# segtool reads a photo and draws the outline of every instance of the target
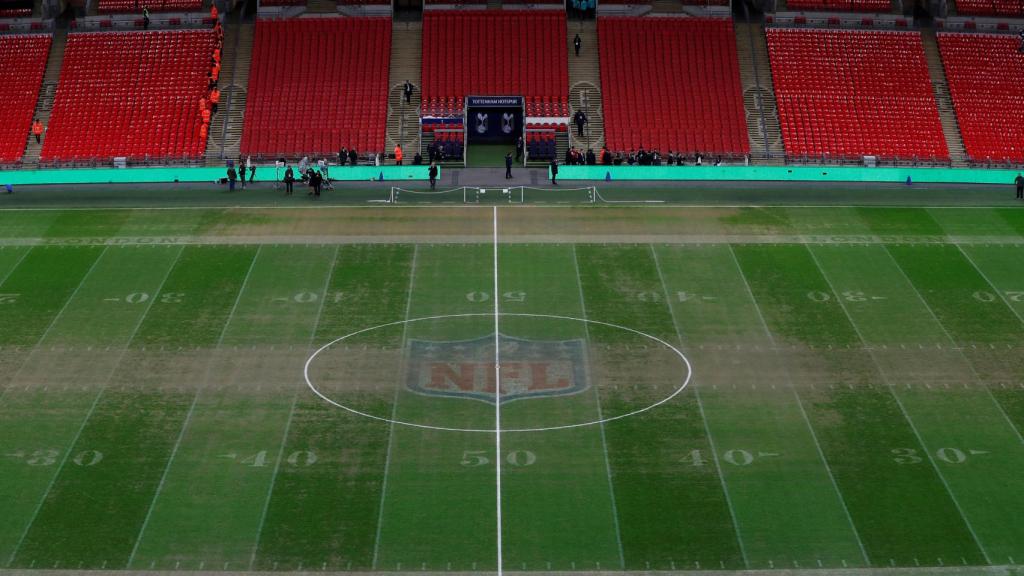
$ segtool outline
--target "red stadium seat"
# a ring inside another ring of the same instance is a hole
[[[1019,41],[1015,36],[962,33],[943,33],[938,36],[940,49],[966,153],[970,159],[977,161],[1010,161],[1016,163],[1024,163],[1024,93],[1021,88],[1024,84],[1024,54],[1018,53]]]
[[[284,20],[258,20],[256,26],[241,149],[242,153],[267,156],[313,154],[334,154],[342,147],[371,152],[384,151],[391,42],[391,21],[387,18],[319,18]]]
[[[3,97],[0,101],[0,115],[4,120],[0,125],[0,162],[11,163],[20,161],[23,155],[48,57],[51,41],[51,35],[32,34],[34,35],[20,35],[0,36],[0,83],[4,88]]]
[[[947,160],[949,156],[940,121],[920,34],[914,32],[823,30],[769,28],[767,37],[784,146],[789,156],[852,158],[868,155],[889,158]]]
[[[744,154],[749,152],[749,138],[747,132],[733,25],[729,19],[631,17],[627,18],[599,18],[602,95],[607,147],[623,151],[641,148],[690,152]]]
[[[956,0],[956,7],[959,14],[964,15],[989,16],[1018,17],[1024,16],[1024,1],[1020,0]]]
[[[136,161],[151,158],[198,158],[204,154],[206,143],[200,136],[201,117],[198,102],[206,94],[207,76],[216,39],[212,30],[80,33],[68,35],[60,79],[40,160],[75,160],[106,159],[123,156]]]
[[[568,116],[568,66],[566,44],[566,17],[563,11],[517,11],[499,12],[492,11],[428,12],[424,14],[422,49],[423,114],[441,115],[456,114],[462,111],[464,97],[470,95],[520,95],[526,98],[528,116]]]
[[[176,12],[199,11],[203,9],[202,0],[98,0],[98,10],[100,14],[107,14],[131,12],[141,13],[144,6],[151,12]]]
[[[881,13],[890,12],[892,8],[892,4],[890,0],[788,0],[787,5],[788,9],[793,10],[812,10],[835,11],[864,12],[872,12]]]

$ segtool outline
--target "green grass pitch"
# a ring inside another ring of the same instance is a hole
[[[1024,561],[1024,220],[1019,210],[995,208],[691,208],[623,207],[4,210],[0,219],[0,569],[416,571],[621,571],[1013,566]],[[502,401],[495,407],[495,361],[501,362]]]

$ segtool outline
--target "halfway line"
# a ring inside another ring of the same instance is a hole
[[[499,288],[498,261],[498,215],[496,205],[493,209],[493,244],[494,280],[493,284],[495,361],[494,365],[495,379],[495,400],[496,484],[497,554],[497,576],[503,576],[502,525],[501,452],[500,375]]]

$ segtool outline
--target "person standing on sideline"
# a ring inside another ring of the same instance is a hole
[[[521,162],[523,157],[524,151],[524,140],[522,136],[519,136],[516,141],[515,148],[516,154],[515,158],[516,162]]]
[[[582,40],[578,33],[574,36],[573,44],[576,57],[579,57],[582,44]]]
[[[251,155],[246,157],[246,166],[249,172],[249,184],[253,183],[256,169],[255,163],[254,165],[251,160]]]
[[[31,131],[38,145],[41,143],[41,137],[43,133],[44,129],[42,122],[38,118],[33,121]]]
[[[511,151],[505,155],[505,164],[506,170],[505,179],[513,179],[512,172],[513,159]]]
[[[319,199],[321,194],[321,188],[323,181],[323,177],[320,172],[310,169],[311,173],[310,178],[310,182],[313,189],[313,195],[314,199]]]
[[[246,187],[246,165],[241,156],[239,156],[237,163],[238,168],[238,172],[240,179],[240,183],[243,191]]]
[[[578,137],[582,138],[584,135],[584,127],[588,122],[587,116],[581,108],[573,115],[573,120],[577,127],[578,133]]]
[[[1024,176],[1020,172],[1015,179],[1016,191],[1016,199],[1024,199]]]
[[[143,29],[148,30],[150,23],[150,15],[147,7],[144,6],[142,11],[143,21]]]
[[[406,105],[411,103],[411,97],[414,91],[414,85],[408,80],[406,80],[403,86],[403,94]]]
[[[400,144],[397,144],[393,151],[396,165],[403,165],[403,152]]]
[[[431,162],[428,170],[428,174],[430,185],[430,190],[435,190],[436,186],[436,182],[438,174],[438,168],[434,162]]]
[[[556,186],[558,185],[556,180],[558,173],[558,166],[557,159],[552,159],[550,163],[549,169],[551,174],[551,183]]]
[[[289,165],[287,165],[285,170],[284,177],[285,188],[286,190],[285,195],[289,196],[293,194],[293,184],[295,180],[293,168]]]
[[[229,191],[233,192],[235,189],[235,185],[237,178],[237,173],[234,165],[230,165],[227,171],[227,175],[229,187]]]

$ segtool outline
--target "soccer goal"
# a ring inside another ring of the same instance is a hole
[[[460,187],[444,190],[414,190],[392,186],[388,202],[395,204],[462,204],[479,202],[479,189],[471,187]]]
[[[539,203],[566,203],[570,204],[595,203],[597,195],[596,187],[566,188],[558,187],[546,188],[518,186],[507,189],[508,203],[528,203],[532,204]]]

